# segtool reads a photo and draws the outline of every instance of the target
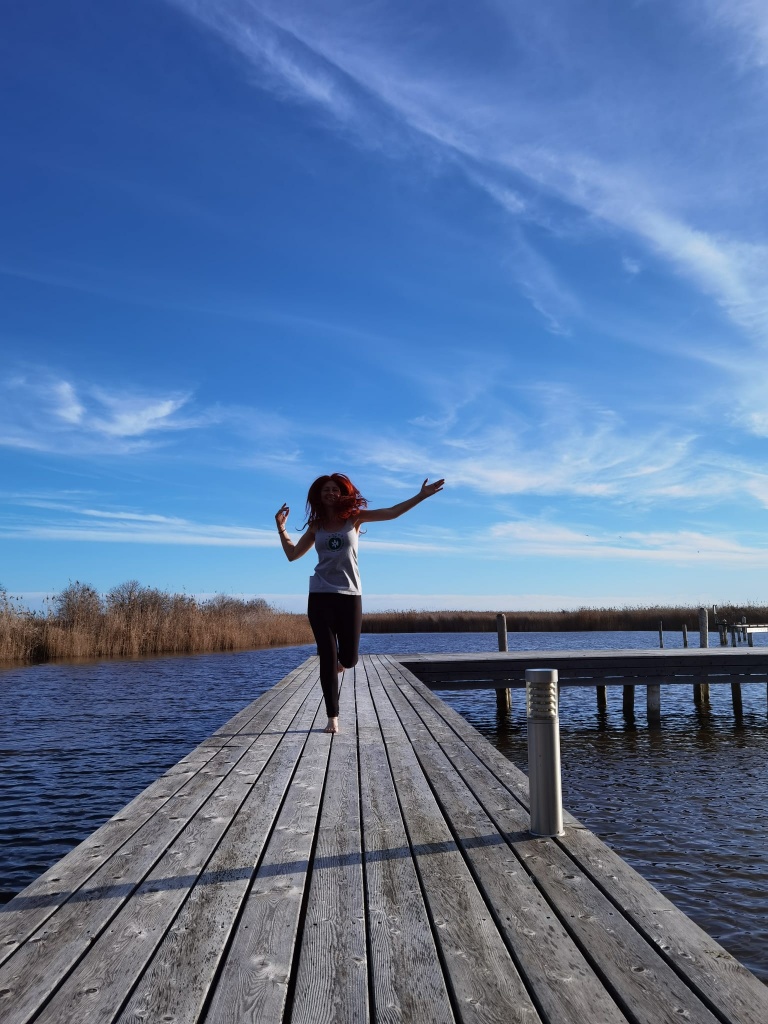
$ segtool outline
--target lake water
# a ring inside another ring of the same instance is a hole
[[[662,687],[662,727],[647,729],[643,690],[637,690],[636,719],[627,722],[621,711],[621,687],[608,687],[608,713],[598,713],[594,688],[563,688],[560,709],[564,805],[753,971],[768,983],[768,735],[766,683],[743,684],[743,719],[734,722],[729,685],[711,685],[708,709],[695,708],[690,686]],[[10,899],[201,741],[315,651],[310,646],[276,650],[0,669],[4,713],[0,721],[0,902]],[[499,720],[493,691],[448,691],[438,693],[517,765],[528,768],[523,691],[513,691],[512,717]],[[496,650],[496,634],[364,634],[362,653],[477,652]],[[509,650],[656,648],[657,633],[509,633]],[[682,646],[679,634],[665,634],[665,648]]]

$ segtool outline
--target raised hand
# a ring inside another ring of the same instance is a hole
[[[289,506],[284,503],[275,515],[275,518],[279,531],[284,527],[290,511]]]
[[[430,484],[427,477],[423,483],[419,495],[420,500],[431,496],[443,489],[445,481],[444,479],[440,479]]]

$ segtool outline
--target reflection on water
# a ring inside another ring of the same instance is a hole
[[[735,722],[729,685],[711,685],[709,706],[695,707],[691,686],[662,686],[662,726],[648,729],[643,688],[638,687],[634,720],[623,717],[621,687],[607,687],[607,710],[598,711],[594,688],[563,688],[560,707],[564,804],[578,817],[759,976],[768,982],[768,812],[765,795],[768,778],[768,733],[765,683],[743,684],[743,718]],[[313,652],[308,646],[282,650],[72,665],[46,665],[0,672],[5,714],[0,721],[0,889],[5,900],[34,879],[188,751]],[[527,747],[523,690],[515,690],[511,717],[499,719],[492,691],[447,691],[439,694],[519,766],[526,769]],[[403,634],[362,636],[362,652],[494,651],[496,634]],[[656,633],[563,634],[509,634],[510,650],[655,648]],[[680,636],[668,634],[665,647],[681,646]]]

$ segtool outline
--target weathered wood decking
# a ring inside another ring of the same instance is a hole
[[[560,686],[574,686],[644,684],[694,684],[748,682],[764,682],[768,677],[768,647],[738,648],[707,648],[590,650],[523,651],[476,654],[412,654],[399,659],[426,684],[445,689],[525,687],[525,669],[545,666],[558,670]]]
[[[528,835],[527,778],[392,657],[369,656],[344,677],[341,705],[342,734],[326,736],[315,659],[311,659],[213,735],[0,911],[0,1014],[4,1024],[86,1022],[347,1022],[611,1024],[677,1022],[767,1024],[768,989],[573,818],[566,814],[565,835],[556,841]]]

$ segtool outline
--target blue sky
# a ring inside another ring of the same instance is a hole
[[[4,211],[0,248],[0,584],[32,601],[77,579],[105,590],[127,579],[191,594],[258,594],[295,611],[302,608],[313,557],[288,565],[277,543],[273,514],[287,500],[296,535],[309,481],[339,469],[352,477],[375,508],[414,494],[424,477],[446,477],[446,490],[396,522],[370,525],[360,548],[366,607],[540,608],[657,602],[765,601],[768,563],[768,173],[768,9],[752,0],[590,0],[404,0],[358,4],[291,0],[42,0],[5,11],[0,56],[6,146],[0,172]]]

